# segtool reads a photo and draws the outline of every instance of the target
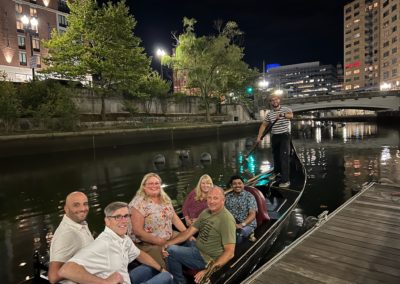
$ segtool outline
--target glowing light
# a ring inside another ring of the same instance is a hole
[[[48,7],[50,0],[43,0],[44,5],[47,7]]]
[[[11,63],[14,56],[15,51],[9,47],[5,47],[7,48],[3,48],[3,52],[6,62],[10,64]]]
[[[283,90],[279,89],[278,89],[274,91],[274,95],[280,96],[283,95]]]
[[[161,58],[166,55],[166,51],[164,49],[160,48],[158,48],[156,52],[156,55]]]
[[[391,84],[389,83],[384,82],[384,84],[383,82],[380,86],[380,90],[382,91],[385,90],[389,90],[391,88]]]
[[[24,267],[27,263],[26,262],[22,262],[18,265],[21,267]]]

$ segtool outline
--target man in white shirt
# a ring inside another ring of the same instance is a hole
[[[61,281],[61,283],[72,283],[66,280],[62,281],[62,278],[58,276],[58,272],[62,265],[70,259],[78,250],[92,242],[94,240],[92,235],[85,220],[89,211],[88,198],[84,193],[76,191],[69,194],[66,198],[64,209],[65,214],[59,226],[56,230],[52,239],[50,250],[50,259],[48,275],[49,280],[52,284]]]
[[[104,209],[106,227],[96,240],[76,253],[68,262],[63,265],[59,272],[60,276],[78,283],[119,283],[130,284],[131,282],[135,284],[144,283],[153,284],[171,284],[173,279],[171,274],[166,271],[149,255],[136,247],[130,237],[126,235],[130,220],[130,216],[127,203],[121,202],[113,202]],[[128,272],[128,264],[136,259],[143,264]]]

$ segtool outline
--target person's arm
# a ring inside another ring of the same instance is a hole
[[[284,118],[288,119],[292,119],[293,117],[293,112],[286,112],[282,115],[284,115]]]
[[[183,223],[179,217],[174,210],[173,216],[172,223],[178,230],[178,231],[182,232],[186,230],[187,229],[185,225]]]
[[[245,226],[248,226],[256,217],[256,211],[254,210],[250,210],[248,215],[244,221],[241,221],[243,222],[239,224],[238,223],[239,227],[239,228],[243,228],[244,226],[242,226],[242,223],[244,223],[246,224]]]
[[[58,273],[60,277],[73,281],[77,283],[103,284],[114,284],[123,283],[124,281],[123,277],[117,272],[112,273],[110,276],[105,279],[96,276],[90,273],[82,266],[74,262],[66,262],[61,268]]]
[[[263,134],[265,129],[268,127],[269,123],[265,121],[263,121],[260,126],[259,129],[257,139],[257,143],[260,143],[261,142],[261,138]]]
[[[235,244],[227,244],[225,245],[224,246],[224,251],[215,261],[213,265],[213,267],[218,266],[218,267],[222,267],[224,265],[231,259],[234,257]],[[195,282],[198,283],[200,282],[206,272],[206,269],[199,271],[195,276]],[[212,267],[208,268],[211,269],[212,269]]]
[[[137,260],[141,263],[149,266],[162,273],[163,267],[159,264],[147,253],[141,250],[139,256],[135,259]]]
[[[49,264],[48,274],[48,278],[49,282],[53,284],[63,280],[58,274],[59,269],[63,266],[64,262],[52,261]]]
[[[144,230],[144,217],[136,208],[132,208],[131,211],[131,218],[132,230],[135,236],[141,240],[142,241],[153,244],[158,245],[164,245],[166,240],[162,238],[154,236]]]

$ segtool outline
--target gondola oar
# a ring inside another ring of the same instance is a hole
[[[272,128],[279,118],[279,114],[278,117],[269,125],[268,126],[264,131],[261,137],[260,141],[270,132]],[[260,142],[256,142],[252,148],[248,153],[249,154],[245,155],[245,160],[247,160],[247,158],[250,154],[254,152],[254,151],[257,147],[259,143]]]

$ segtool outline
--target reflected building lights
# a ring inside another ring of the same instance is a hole
[[[321,143],[322,138],[321,133],[321,129],[320,127],[316,127],[315,130],[315,139],[317,143]]]
[[[381,159],[380,157],[381,163],[381,165],[386,165],[386,162],[391,159],[391,157],[390,150],[388,146],[384,146],[381,153]]]

